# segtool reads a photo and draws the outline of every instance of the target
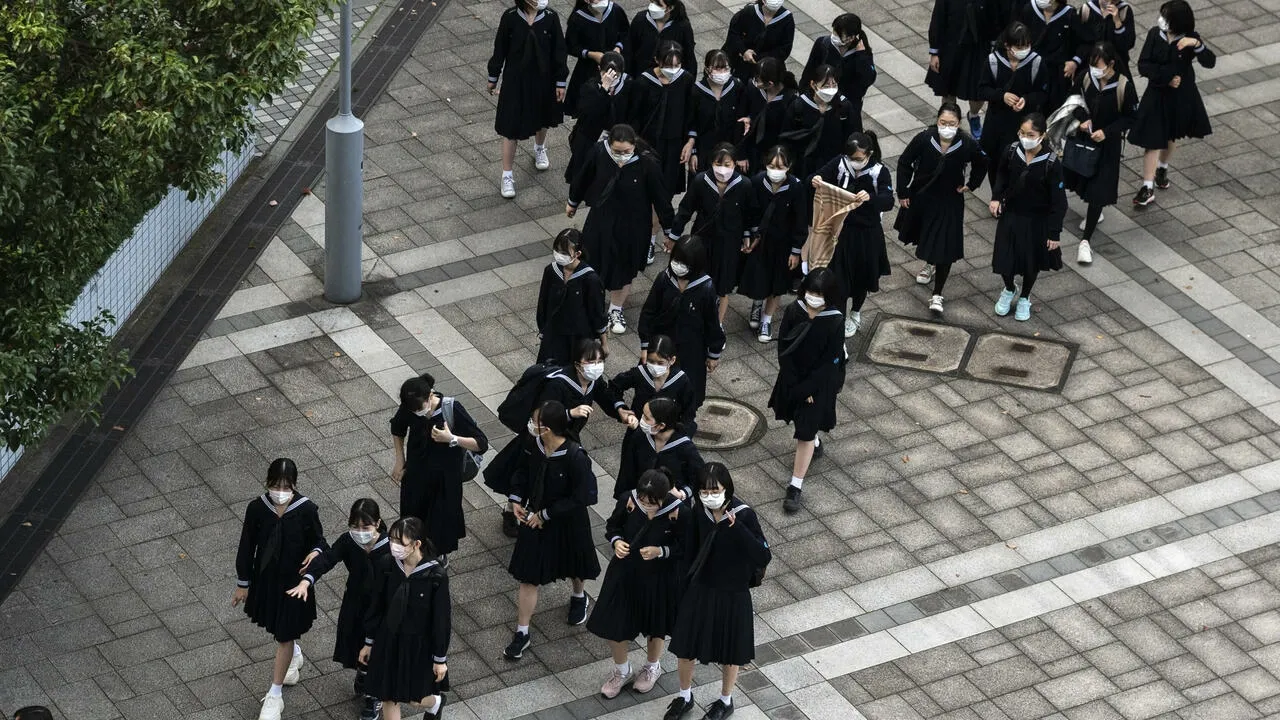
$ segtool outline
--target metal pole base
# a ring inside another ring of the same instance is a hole
[[[363,191],[362,185],[363,133],[364,122],[350,114],[336,116],[328,120],[326,127],[325,265],[324,295],[327,301],[337,304],[348,304],[358,301],[361,295],[362,271],[361,263]]]

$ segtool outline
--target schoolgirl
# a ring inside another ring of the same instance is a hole
[[[584,339],[599,338],[602,344],[606,342],[608,326],[604,287],[598,275],[584,259],[582,235],[577,229],[569,228],[558,233],[553,243],[552,261],[544,271],[536,311],[536,321],[540,338],[540,344],[537,362],[569,364],[578,343]]]
[[[550,167],[545,141],[548,128],[558,126],[563,120],[563,105],[568,75],[565,40],[559,16],[548,5],[548,0],[516,0],[515,4],[502,14],[494,43],[494,50],[487,67],[489,93],[498,97],[494,129],[502,139],[502,164],[501,195],[505,198],[515,198],[513,166],[518,141],[533,137],[535,168],[542,172]],[[502,81],[501,93],[497,90],[500,77]]]
[[[1077,263],[1088,264],[1092,261],[1091,241],[1096,227],[1101,220],[1103,207],[1116,204],[1123,151],[1124,134],[1132,124],[1137,104],[1137,93],[1131,81],[1119,71],[1119,58],[1111,44],[1098,43],[1087,55],[1088,73],[1083,73],[1079,89],[1087,107],[1076,109],[1076,117],[1081,123],[1078,133],[1098,148],[1099,157],[1092,175],[1085,177],[1063,168],[1065,188],[1076,192],[1087,204],[1086,215],[1080,226],[1082,232],[1077,254]]]
[[[601,408],[606,414],[620,422],[626,422],[630,410],[618,406],[616,394],[603,376],[607,352],[599,339],[587,338],[577,342],[572,357],[572,364],[547,376],[541,388],[538,403],[554,400],[569,408],[570,420],[570,436],[576,442],[593,411],[593,403]]]
[[[731,74],[728,57],[723,50],[714,49],[707,53],[704,64],[705,77],[696,83],[690,101],[691,123],[689,137],[681,153],[691,174],[709,168],[715,147],[723,143],[736,144],[743,138],[750,119],[747,115],[745,87]]]
[[[861,310],[868,294],[879,291],[879,279],[891,273],[880,214],[893,208],[894,196],[890,171],[880,163],[881,151],[874,133],[859,133],[850,134],[843,155],[828,162],[810,181],[817,188],[819,179],[853,193],[863,202],[846,216],[830,264],[839,282],[840,297],[829,299],[829,303],[843,313],[846,300],[850,301],[852,309],[844,324],[845,337],[853,337],[862,325]]]
[[[440,717],[447,700],[443,693],[449,689],[447,659],[451,635],[451,601],[447,573],[437,560],[438,548],[433,547],[420,518],[402,516],[389,530],[390,552],[377,559],[374,569],[373,592],[365,624],[365,644],[359,658],[369,666],[368,691],[382,701],[385,720],[401,720],[401,704],[409,703],[425,707],[427,718]]]
[[[801,76],[800,83],[803,88],[822,75],[821,68],[828,65],[836,68],[840,93],[848,99],[858,119],[856,129],[861,129],[861,115],[864,97],[877,78],[872,51],[860,17],[852,13],[843,13],[833,20],[831,35],[816,39]]]
[[[694,387],[694,407],[700,407],[705,397],[707,374],[717,367],[726,342],[725,334],[719,319],[718,299],[711,278],[706,274],[707,256],[702,240],[695,236],[684,236],[674,245],[668,270],[660,274],[653,284],[641,311],[638,328],[641,362],[648,363],[648,347],[656,335],[669,335],[674,341],[677,354],[686,360],[683,368]]]
[[[756,76],[760,62],[767,57],[784,64],[792,52],[795,34],[795,18],[789,10],[783,7],[784,0],[756,0],[742,7],[730,20],[723,50],[728,54],[734,76],[745,80]]]
[[[1138,60],[1139,73],[1148,80],[1128,137],[1130,143],[1144,149],[1143,166],[1143,183],[1133,200],[1134,207],[1144,207],[1155,200],[1154,188],[1166,189],[1170,186],[1168,166],[1176,141],[1186,138],[1203,138],[1212,133],[1211,124],[1195,79],[1194,63],[1212,69],[1216,64],[1216,57],[1195,31],[1195,16],[1186,0],[1170,0],[1161,6],[1156,28],[1149,30]]]
[[[790,151],[778,144],[764,154],[764,167],[751,179],[758,219],[752,234],[756,239],[746,257],[739,284],[739,292],[753,300],[749,318],[750,327],[758,330],[757,340],[763,344],[772,341],[772,320],[778,305],[778,298],[791,290],[791,273],[798,264],[807,233],[810,204],[804,183],[791,173],[792,161]]]
[[[915,256],[926,263],[916,276],[916,283],[923,285],[934,284],[929,309],[936,317],[943,313],[943,291],[953,264],[964,257],[964,195],[982,183],[987,170],[987,158],[974,139],[960,130],[960,106],[945,101],[940,107],[935,124],[916,135],[898,159],[897,182],[900,208],[895,223],[899,238],[904,244],[915,245]]]
[[[638,428],[638,413],[650,400],[660,397],[673,399],[682,410],[681,421],[688,434],[693,435],[696,431],[695,418],[698,404],[692,382],[680,367],[674,339],[666,335],[659,334],[651,338],[647,347],[647,357],[645,361],[615,376],[610,382],[620,410],[624,408],[630,411],[635,421],[633,429]],[[626,444],[634,434],[629,432],[624,436],[622,452],[626,452]],[[633,391],[630,402],[625,402],[625,393],[629,390]]]
[[[862,128],[861,117],[848,98],[843,95],[838,86],[838,72],[835,66],[823,65],[814,71],[812,78],[803,84],[803,91],[792,101],[780,137],[790,147],[798,165],[797,176],[809,177],[833,158],[840,155],[848,137]]]
[[[997,158],[1017,139],[1018,129],[1025,117],[1045,104],[1052,67],[1031,49],[1032,36],[1027,26],[1020,22],[1012,22],[998,37],[987,61],[987,67],[981,74],[979,93],[983,100],[990,102],[980,143],[983,151],[990,158]]]
[[[631,22],[627,39],[624,48],[627,59],[627,72],[636,77],[654,67],[660,48],[668,42],[675,43],[680,49],[682,67],[696,78],[697,62],[694,33],[683,0],[650,0],[646,8],[636,13]]]
[[[651,216],[656,215],[662,227],[669,227],[673,220],[670,192],[664,186],[661,169],[650,153],[638,152],[636,133],[630,125],[620,124],[612,127],[607,138],[596,144],[569,189],[566,216],[572,218],[583,201],[593,208],[583,226],[583,248],[610,294],[609,321],[611,331],[617,334],[625,333],[627,324],[622,308],[630,291],[632,280],[645,267],[647,254],[651,251]]]
[[[979,92],[980,77],[986,72],[985,67],[992,43],[999,29],[1008,24],[1005,18],[995,19],[1001,4],[996,0],[935,0],[928,32],[929,56],[926,84],[945,102],[968,101],[968,120],[971,136],[980,140],[983,130],[980,114],[985,104]]]
[[[843,386],[846,355],[843,332],[843,314],[834,303],[839,297],[839,281],[829,268],[819,268],[808,274],[801,283],[799,301],[787,305],[780,329],[778,350],[779,370],[769,401],[777,419],[794,424],[796,445],[792,474],[783,505],[785,512],[796,513],[801,507],[803,481],[813,458],[819,451],[818,431],[829,431],[836,425],[836,398]]]
[[[606,52],[622,52],[629,29],[629,23],[625,11],[611,0],[575,0],[573,12],[566,22],[565,39],[568,53],[577,60],[567,86],[565,98],[565,112],[577,117],[581,87],[585,84],[594,84],[601,70],[600,64]]]
[[[667,469],[671,475],[672,487],[679,498],[683,500],[691,496],[700,471],[705,463],[682,422],[683,411],[676,401],[669,398],[655,397],[642,406],[637,428],[638,438],[624,443],[613,494],[615,498],[624,497],[637,487],[638,479],[645,471],[659,467]]]
[[[403,383],[400,390],[400,406],[390,421],[394,456],[392,479],[400,485],[400,511],[406,515],[424,520],[433,547],[441,554],[441,561],[447,566],[447,555],[457,549],[459,539],[466,536],[463,508],[463,467],[466,451],[482,454],[488,450],[488,438],[462,404],[453,398],[447,398],[434,391],[434,378],[426,373]]]
[[[636,93],[635,78],[625,72],[625,63],[621,54],[611,51],[603,54],[598,66],[599,74],[594,80],[585,81],[580,85],[576,108],[576,120],[569,137],[571,155],[564,174],[565,182],[571,185],[597,145],[608,137],[608,130],[617,124],[629,122],[634,115],[633,105]]]
[[[1046,127],[1044,115],[1032,112],[1023,122],[1019,130],[1019,142],[1002,153],[993,166],[991,213],[998,218],[991,269],[1004,280],[1004,288],[995,305],[995,314],[1006,317],[1016,296],[1015,320],[1029,321],[1031,312],[1031,290],[1040,271],[1061,269],[1060,233],[1067,205],[1060,164],[1044,142]],[[1017,275],[1022,275],[1021,293],[1014,282]]]
[[[591,522],[587,508],[597,502],[597,484],[588,455],[570,436],[570,416],[564,405],[554,400],[541,403],[531,416],[530,430],[536,439],[536,451],[526,456],[527,461],[517,468],[512,478],[510,499],[520,527],[508,570],[519,583],[517,603],[517,629],[503,654],[510,660],[519,660],[530,644],[530,624],[537,603],[540,586],[568,578],[572,585],[567,621],[571,626],[585,623],[589,602],[584,589],[584,581],[596,578],[600,569],[591,535]]]
[[[609,642],[614,666],[600,693],[607,698],[615,698],[629,682],[637,693],[650,692],[663,672],[659,663],[666,638],[674,628],[683,584],[681,564],[689,510],[672,493],[672,480],[665,469],[650,469],[641,475],[635,488],[617,499],[614,509],[605,526],[605,535],[613,551],[601,585],[597,606],[587,623],[588,631]],[[647,663],[635,674],[628,659],[629,643],[639,634],[646,638]]]
[[[372,601],[374,568],[379,559],[390,555],[390,544],[377,502],[367,497],[354,501],[349,514],[348,531],[336,539],[328,549],[314,548],[303,562],[303,569],[317,580],[339,564],[345,565],[348,573],[337,622],[335,643],[332,659],[344,668],[356,670],[354,685],[355,694],[363,698],[361,720],[378,720],[382,704],[380,698],[368,692],[367,667],[359,658],[366,636],[364,621]],[[305,576],[296,589],[305,593],[313,582]]]
[[[736,287],[743,254],[751,251],[755,244],[750,232],[756,223],[756,209],[750,180],[737,171],[732,144],[720,143],[710,155],[711,167],[695,176],[689,190],[682,199],[668,234],[670,244],[680,237],[692,218],[691,234],[701,237],[708,250],[708,271],[719,299],[718,319],[723,324],[728,306],[727,297]]]
[[[732,695],[741,666],[751,662],[754,656],[754,629],[751,590],[753,579],[769,564],[771,553],[754,510],[735,496],[733,480],[724,464],[713,462],[706,465],[699,486],[698,502],[687,526],[684,555],[688,559],[687,586],[681,601],[669,648],[678,659],[679,691],[664,716],[664,720],[681,720],[694,706],[691,692],[695,662],[721,664],[722,682],[720,697],[709,706],[703,720],[722,720],[733,713]]]
[[[1083,0],[1078,10],[1079,23],[1077,27],[1077,34],[1079,45],[1078,55],[1087,60],[1087,56],[1096,44],[1106,42],[1112,45],[1115,55],[1115,73],[1132,79],[1130,54],[1136,43],[1135,23],[1131,6],[1123,0]]]
[[[744,114],[750,118],[746,133],[734,156],[745,159],[749,172],[756,173],[764,168],[762,157],[766,151],[779,144],[782,131],[798,89],[794,75],[785,69],[784,63],[772,57],[762,58],[755,66],[756,72],[752,83],[754,87],[745,92]]]
[[[305,557],[313,548],[328,550],[316,504],[297,492],[297,467],[292,459],[276,458],[268,467],[265,492],[250,502],[246,509],[236,557],[237,585],[232,598],[233,607],[244,602],[246,615],[257,625],[266,629],[277,643],[270,689],[262,701],[258,720],[279,720],[284,707],[281,686],[297,684],[304,658],[297,640],[311,628],[316,616],[315,596],[298,587],[303,578],[313,584],[315,577],[300,570]]]
[[[1061,105],[1073,86],[1076,73],[1083,60],[1078,54],[1079,44],[1079,18],[1077,10],[1064,0],[1026,0],[1015,18],[1028,27],[1034,40],[1032,44],[1032,52],[1040,56],[1047,65],[1046,71],[1047,93],[1043,105],[1031,109],[1046,114],[1050,113]]]
[[[691,128],[690,105],[696,76],[683,69],[682,48],[678,43],[664,42],[658,52],[656,64],[643,73],[638,84],[635,124],[641,138],[652,148],[662,170],[663,184],[669,194],[674,195],[684,191],[687,156],[685,149]]]

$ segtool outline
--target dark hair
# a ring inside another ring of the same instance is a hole
[[[842,37],[853,37],[862,42],[867,51],[871,50],[870,44],[864,31],[863,24],[859,16],[853,13],[843,13],[835,18],[832,24],[833,31]]]
[[[635,145],[637,142],[637,136],[636,132],[632,126],[624,123],[620,123],[611,127],[608,134],[608,139],[609,143],[616,142],[623,142]]]
[[[598,66],[601,71],[609,69],[613,69],[620,74],[625,71],[626,64],[625,60],[621,54],[615,51],[604,52]]]
[[[1170,33],[1174,35],[1185,35],[1195,31],[1195,20],[1194,11],[1186,0],[1169,0],[1160,6],[1160,13],[1167,21]]]
[[[698,484],[698,489],[713,489],[717,487],[723,487],[726,496],[724,509],[728,507],[729,500],[734,497],[734,484],[728,468],[720,462],[709,462],[703,468],[699,475]],[[701,504],[700,493],[698,503]]]
[[[564,252],[571,255],[575,252],[582,253],[583,260],[585,257],[585,251],[583,247],[583,239],[580,231],[574,228],[566,228],[558,233],[553,242],[553,250]]]
[[[1102,41],[1095,44],[1090,48],[1086,61],[1091,66],[1100,61],[1106,65],[1111,65],[1117,62],[1118,56],[1114,46],[1109,41]]]
[[[351,508],[348,521],[348,526],[373,525],[380,531],[385,527],[381,517],[379,505],[373,499],[362,498],[355,501]]]
[[[540,425],[559,437],[568,437],[570,433],[571,420],[565,407],[561,402],[554,400],[548,400],[536,407],[535,411],[538,415]]]
[[[731,162],[735,160],[734,155],[735,147],[730,143],[726,142],[722,142],[714,145],[711,155],[713,164],[727,157]]]
[[[271,488],[286,483],[290,489],[296,489],[298,472],[295,462],[288,458],[277,458],[270,463],[267,474],[266,487]]]
[[[791,168],[793,164],[791,153],[786,146],[780,144],[768,148],[763,154],[761,159],[766,169],[772,164],[775,159],[781,159],[783,163],[787,168]]]
[[[647,470],[641,474],[637,481],[636,495],[641,498],[652,502],[663,503],[673,487],[673,482],[670,469],[663,467]]]
[[[960,106],[955,101],[945,101],[940,104],[936,117],[940,118],[942,114],[950,113],[955,115],[958,121],[964,119]]]
[[[868,164],[873,165],[881,160],[881,150],[874,132],[867,130],[862,132],[854,132],[847,139],[845,145],[845,155],[850,156],[859,151],[868,153]]]
[[[663,358],[670,359],[679,357],[674,340],[668,335],[660,334],[652,337],[646,349],[649,355],[656,355]]]
[[[668,8],[668,22],[688,22],[688,17],[687,10],[682,0],[650,0],[661,4]]]
[[[812,84],[812,88],[806,87],[805,90],[810,91],[820,87],[829,80],[833,80],[838,84],[840,76],[840,72],[838,68],[829,64],[824,64],[817,67],[809,80]]]
[[[598,360],[602,362],[607,358],[607,353],[604,348],[603,344],[599,338],[585,338],[577,342],[574,348],[574,353],[575,363],[580,362],[586,362]]]
[[[796,90],[798,85],[794,74],[787,70],[782,62],[773,57],[766,57],[758,60],[755,78],[763,84],[779,85],[782,90]]]
[[[822,267],[811,271],[801,282],[798,294],[802,299],[805,294],[810,291],[823,296],[829,307],[834,302],[838,300],[840,283],[833,271],[826,267]]]
[[[660,67],[674,57],[683,67],[683,48],[678,42],[672,41],[666,41],[659,45],[655,57],[656,65]]]
[[[411,378],[403,382],[400,389],[400,403],[401,409],[411,412],[416,412],[429,400],[434,388],[435,380],[430,374],[424,373],[417,377]]]
[[[1007,53],[1010,48],[1017,47],[1030,47],[1032,43],[1032,37],[1029,28],[1021,22],[1013,21],[1000,33],[995,42],[995,46],[1002,52]]]
[[[694,280],[705,275],[708,264],[707,250],[701,238],[695,235],[687,235],[677,240],[670,254],[671,261],[679,261],[688,266],[689,271],[685,278],[689,280]]]
[[[1042,134],[1046,133],[1047,124],[1045,116],[1038,112],[1032,112],[1024,116],[1018,126],[1019,130],[1023,124],[1030,122],[1034,130]]]
[[[668,397],[653,397],[646,404],[653,419],[669,429],[673,429],[677,432],[684,432],[683,424],[681,420],[682,412],[679,403]]]
[[[704,70],[709,74],[712,68],[718,67],[722,67],[726,68],[730,67],[729,56],[721,48],[716,48],[707,52],[704,59]]]
[[[435,558],[438,554],[433,543],[425,531],[425,524],[421,519],[411,516],[405,516],[395,520],[387,534],[391,539],[409,542],[421,541],[421,551],[423,558]],[[406,542],[402,542],[399,544],[407,544]]]
[[[14,716],[14,720],[53,720],[52,712],[47,708],[43,706],[26,706],[15,711]]]

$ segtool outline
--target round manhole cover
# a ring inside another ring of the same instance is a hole
[[[754,409],[744,404],[727,398],[717,397],[707,397],[697,414],[698,428],[694,438],[700,449],[731,449],[745,446],[758,440],[764,433],[766,425],[762,416]]]

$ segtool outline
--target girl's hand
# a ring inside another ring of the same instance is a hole
[[[397,459],[390,475],[391,479],[398,484],[401,482],[405,471],[405,468],[403,459]]]
[[[581,405],[572,409],[569,414],[573,417],[582,418],[589,418],[593,410],[591,406],[587,405]]]
[[[717,367],[718,367],[719,361],[718,359],[707,359],[706,364],[707,372],[710,373],[714,372]]]
[[[1175,89],[1179,87],[1181,82],[1181,76],[1174,76],[1170,82],[1169,87]]]
[[[698,173],[698,159],[697,155],[691,154],[688,159],[686,164],[688,168],[691,173]]]
[[[993,217],[999,217],[1001,210],[1001,203],[993,199],[989,204],[989,210]]]
[[[1010,92],[1005,92],[1003,98],[1004,103],[1012,109],[1017,109],[1017,103],[1021,100],[1018,96]]]
[[[308,590],[311,581],[304,579],[294,587],[286,591],[286,595],[306,602],[308,595]]]
[[[523,524],[525,521],[528,514],[524,507],[521,505],[512,503],[512,511],[516,518],[517,522]]]
[[[1016,111],[1020,111],[1024,109],[1026,105],[1025,98],[1019,98],[1013,108]]]
[[[901,208],[909,208],[910,204],[910,198],[900,198],[899,203]]]
[[[434,442],[448,444],[454,437],[446,421],[441,427],[432,427],[431,436]]]
[[[741,56],[744,61],[752,63],[756,62],[756,55],[753,49],[747,49]]]
[[[660,548],[653,546],[646,546],[648,547],[641,548],[639,552],[643,560],[652,560],[661,557],[662,552]]]
[[[939,56],[935,54],[930,56],[928,66],[931,71],[935,73],[939,72],[940,65],[940,61]]]
[[[811,186],[816,189],[820,187],[822,182],[821,178],[815,174],[811,181]]]
[[[566,95],[566,88],[562,87],[557,87],[555,92],[556,102],[563,103]]]
[[[680,164],[684,164],[688,163],[693,155],[694,141],[690,138],[682,147],[679,159]]]
[[[371,652],[371,647],[367,645],[362,647],[358,655],[358,662],[362,665],[367,665],[368,663]]]
[[[791,254],[788,258],[788,270],[795,270],[799,266],[800,262],[799,256],[795,254]]]
[[[743,133],[744,135],[750,132],[751,123],[751,119],[748,117],[742,117],[738,118],[738,122],[743,124]]]
[[[526,524],[533,529],[541,529],[544,525],[544,521],[540,513],[526,513]]]
[[[565,209],[565,214],[567,218],[573,218],[576,213],[576,208],[571,205],[566,204]]]
[[[1091,124],[1091,120],[1088,119],[1080,123],[1079,127],[1079,131],[1089,133],[1087,132],[1091,132],[1092,125]]]
[[[630,547],[629,544],[622,540],[618,540],[614,542],[614,549],[615,557],[622,559],[628,556],[630,551]]]
[[[232,602],[232,606],[235,607],[247,600],[248,588],[241,587],[237,587],[233,593]]]
[[[498,96],[499,92],[497,88],[497,84],[492,82],[487,83],[487,87],[489,94],[493,96]]]
[[[860,191],[854,195],[855,199],[860,202],[865,202],[869,201],[871,197],[869,193],[865,191]]]
[[[1104,130],[1097,130],[1091,133],[1090,138],[1095,142],[1101,142],[1105,141],[1106,137]]]
[[[448,671],[447,664],[443,663],[433,663],[433,669],[436,681],[439,682],[443,681]]]
[[[318,550],[313,550],[305,557],[300,567],[300,572],[305,572],[309,567],[313,560],[322,553]]]
[[[626,423],[629,429],[634,430],[639,427],[639,418],[633,413],[627,418]]]
[[[1078,67],[1077,63],[1073,60],[1069,60],[1064,65],[1063,76],[1067,78],[1075,77],[1074,76]]]
[[[1047,250],[1052,251],[1059,249],[1060,245],[1060,241],[1047,240]]]
[[[741,160],[736,162],[739,171],[745,175],[749,169],[749,162],[746,160]]]
[[[811,405],[814,404],[814,397],[810,396],[806,398],[806,403]]]
[[[956,189],[956,193],[962,194],[971,190],[967,185],[962,185]]]
[[[1191,37],[1184,37],[1177,42],[1177,49],[1181,50],[1189,48],[1196,48],[1201,44],[1199,39]]]
[[[674,247],[676,241],[667,236],[665,230],[662,232],[662,241],[664,252],[670,254]]]
[[[675,496],[678,500],[683,501],[688,497],[684,490],[676,488],[671,489],[671,495]],[[675,513],[672,513],[672,519],[675,519]]]

